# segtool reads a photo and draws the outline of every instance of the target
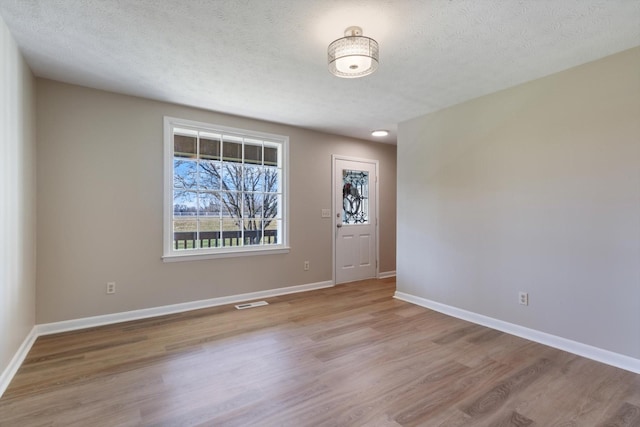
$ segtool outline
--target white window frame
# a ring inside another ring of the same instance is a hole
[[[285,136],[235,128],[189,120],[165,116],[164,121],[164,239],[163,262],[170,262],[258,255],[281,254],[289,252],[289,184],[288,180],[289,172],[289,138]],[[174,129],[176,128],[186,128],[206,132],[231,134],[249,138],[264,139],[281,145],[282,159],[282,174],[281,179],[282,205],[280,209],[282,223],[281,226],[280,243],[269,245],[258,245],[192,249],[188,250],[174,250],[173,222],[174,148]]]

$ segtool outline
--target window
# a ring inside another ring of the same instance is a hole
[[[165,239],[164,259],[169,261],[202,258],[288,252],[286,179],[288,150],[288,137],[267,134],[165,117]]]

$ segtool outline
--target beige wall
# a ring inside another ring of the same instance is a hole
[[[35,324],[35,228],[35,107],[34,80],[3,20],[0,17],[0,378],[18,349]]]
[[[321,218],[321,208],[331,208],[331,153],[379,160],[381,185],[380,246],[382,272],[395,270],[395,146],[357,140],[291,127],[94,90],[45,80],[37,80],[38,227],[37,302],[37,323],[45,323],[318,282],[332,280],[332,220]],[[290,254],[272,255],[172,263],[162,263],[163,199],[163,119],[164,115],[290,136]],[[104,284],[109,281],[117,282],[117,294],[106,296]],[[311,271],[303,271],[303,260],[310,260]]]
[[[399,291],[640,359],[640,48],[634,49],[403,123],[399,126],[398,161],[398,265],[397,286]],[[519,290],[529,292],[530,304],[527,308],[516,303]]]

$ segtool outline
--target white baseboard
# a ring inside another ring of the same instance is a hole
[[[1,398],[13,378],[24,361],[28,353],[37,337],[37,328],[34,326],[22,343],[4,371],[0,375],[0,396]]]
[[[394,298],[415,304],[454,317],[481,325],[562,350],[635,373],[640,374],[640,360],[631,357],[553,335],[472,312],[402,292],[395,292]]]
[[[240,302],[320,289],[334,286],[334,281],[325,281],[308,284],[255,292],[170,305],[90,317],[36,325],[32,329],[16,353],[7,367],[0,375],[0,397],[1,397],[23,362],[36,339],[40,336],[98,326],[154,317],[170,314]]]
[[[37,325],[37,335],[39,336],[88,328],[160,316],[211,307],[289,294],[325,288],[334,286],[333,280],[315,283],[248,293],[170,305],[110,314],[63,321]]]
[[[393,271],[381,272],[378,274],[378,278],[380,279],[384,279],[394,277],[396,276],[396,272],[394,269]]]

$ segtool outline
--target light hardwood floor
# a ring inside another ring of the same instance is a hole
[[[635,374],[393,299],[395,281],[389,279],[368,281],[268,299],[269,306],[243,310],[225,306],[39,338],[0,402],[0,426],[194,426],[545,426],[640,426],[640,375]]]

